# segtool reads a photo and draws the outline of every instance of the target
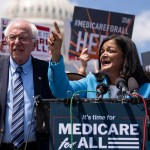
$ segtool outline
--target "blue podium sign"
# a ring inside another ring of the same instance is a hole
[[[83,150],[87,149],[88,150],[95,150],[100,149],[105,150],[109,149],[133,150],[131,149],[137,150],[142,149],[144,142],[144,135],[145,137],[144,131],[146,130],[145,119],[145,110],[143,104],[119,103],[77,103],[73,104],[72,111],[72,124],[70,121],[70,106],[63,103],[57,103],[53,102],[55,103],[50,103],[50,150],[57,150],[72,149],[76,150],[78,149]],[[73,140],[71,143],[71,135]]]

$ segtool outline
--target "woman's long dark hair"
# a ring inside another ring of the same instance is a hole
[[[103,48],[104,43],[110,40],[114,40],[118,46],[122,51],[125,59],[121,73],[121,76],[126,80],[128,80],[129,77],[134,77],[137,81],[139,85],[144,84],[142,83],[148,82],[148,80],[145,74],[141,64],[140,61],[137,50],[136,46],[133,41],[129,38],[125,36],[121,35],[111,35],[104,39],[100,47],[99,52],[98,60],[99,70],[100,71],[101,69],[100,57],[102,46]],[[99,72],[99,73],[95,74],[98,80],[102,80],[100,79],[103,78],[103,75]]]

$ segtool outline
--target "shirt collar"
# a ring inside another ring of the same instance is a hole
[[[20,66],[23,68],[23,73],[26,74],[28,73],[28,68],[27,70],[28,66],[30,66],[32,63],[32,57],[30,56],[26,63]],[[16,70],[16,69],[19,65],[15,63],[15,62],[10,55],[10,65],[12,74],[14,74]]]

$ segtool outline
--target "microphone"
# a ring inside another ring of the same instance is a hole
[[[48,119],[49,121],[49,116],[48,109],[50,109],[48,104],[47,106],[46,103],[43,102],[41,95],[38,95],[34,97],[34,98],[36,105],[36,125],[37,131],[38,129],[40,133],[41,131],[41,136],[43,133],[43,136],[47,137],[49,133],[49,123]]]
[[[137,93],[139,88],[139,86],[135,78],[134,77],[130,77],[128,80],[128,86],[129,90],[133,95],[133,93]]]
[[[99,98],[103,98],[103,95],[107,93],[108,89],[108,85],[107,85],[104,83],[99,83],[96,87],[96,92],[97,90],[96,96]]]
[[[125,99],[125,98],[128,93],[128,88],[126,84],[126,81],[122,78],[118,78],[115,80],[115,84],[118,89],[119,89],[118,96],[119,98],[124,99]]]
[[[135,78],[134,77],[130,77],[128,80],[128,87],[130,92],[133,98],[134,97],[135,98],[139,101],[141,100],[141,98],[138,93],[139,86]]]

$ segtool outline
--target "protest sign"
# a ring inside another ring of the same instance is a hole
[[[143,149],[144,145],[144,140],[147,135],[145,135],[146,127],[144,124],[145,113],[143,104],[118,103],[108,103],[110,102],[102,103],[101,102],[95,103],[87,103],[89,102],[84,103],[80,102],[73,105],[72,110],[66,104],[60,103],[56,103],[52,102],[50,105],[50,149],[59,149],[57,150],[67,149],[65,150],[72,149],[76,150],[78,149],[82,150],[89,149],[87,150],[100,149],[106,150],[113,149],[124,149],[122,150],[132,149],[136,150]],[[70,120],[70,111],[72,114],[72,123]]]
[[[117,34],[122,35],[128,36],[130,39],[132,36],[132,34],[135,16],[130,14],[126,14],[114,12],[99,10],[87,8],[79,7],[75,7],[73,16],[73,20],[71,24],[71,35],[69,53],[69,58],[72,59],[77,59],[81,52],[84,48],[88,47],[88,53],[90,54],[90,58],[95,59],[99,58],[98,57],[98,50],[103,39],[109,35]]]

